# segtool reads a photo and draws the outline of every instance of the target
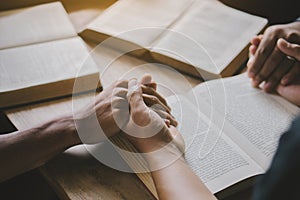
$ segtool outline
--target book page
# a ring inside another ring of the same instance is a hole
[[[224,127],[224,132],[261,166],[265,169],[267,169],[276,150],[280,136],[287,130],[292,120],[299,112],[299,108],[280,97],[276,95],[266,94],[262,90],[251,87],[250,79],[244,74],[234,77],[220,80],[212,81],[202,84],[193,89],[201,99],[222,113],[224,113],[218,117],[223,118],[228,122]],[[221,94],[225,88],[225,99]],[[223,82],[224,89],[220,87],[220,82]],[[212,104],[212,103],[211,99],[219,99]],[[226,104],[217,103],[224,100]]]
[[[121,39],[131,42],[140,46],[145,47],[149,46],[164,30],[166,28],[172,24],[191,3],[194,0],[188,0],[176,1],[176,3],[172,0],[154,0],[150,1],[146,0],[121,0],[116,3],[103,13],[91,23],[88,25],[87,29],[95,31],[110,36],[116,36]]]
[[[1,30],[0,45],[0,49],[8,48],[43,42],[72,37],[77,35],[75,30],[72,25],[65,10],[60,2],[53,3],[45,4],[26,8],[0,12],[0,24]]]
[[[75,4],[73,0],[61,0],[66,10],[73,25],[77,32],[78,33],[85,29],[89,23],[90,23],[113,4],[118,0],[100,0],[102,1],[94,0],[77,0]]]
[[[209,118],[198,110],[194,104],[183,96],[179,96],[179,99],[172,96],[167,99],[172,108],[172,112],[176,118],[180,123],[178,128],[184,139],[186,144],[185,158],[188,164],[197,176],[199,176],[211,192],[215,193],[220,191],[231,185],[249,177],[262,173],[263,169],[253,160],[237,145],[228,137],[210,122]],[[201,102],[202,107],[206,102]],[[206,149],[205,154],[201,153]]]
[[[88,56],[88,52],[85,45],[80,37],[75,37],[69,39],[43,43],[21,47],[5,49],[0,51],[0,75],[0,93],[8,91],[20,89],[43,84],[51,83],[76,77],[78,72],[82,68],[79,76],[84,75],[98,73],[97,67],[93,60]]]
[[[253,36],[260,32],[267,23],[267,20],[260,17],[258,17],[242,12],[224,5],[216,0],[199,0],[194,2],[187,12],[170,27],[171,30],[159,38],[151,51],[161,54],[192,65],[214,74],[220,74],[239,54],[249,43]]]

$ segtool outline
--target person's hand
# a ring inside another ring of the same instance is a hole
[[[82,142],[86,144],[92,144],[104,141],[105,140],[120,132],[120,131],[129,120],[128,116],[124,110],[124,109],[128,108],[127,95],[128,81],[122,80],[116,82],[109,87],[105,89],[99,94],[95,97],[95,101],[87,106],[87,107],[74,114],[74,117],[78,134]],[[156,91],[156,83],[151,82],[151,77],[147,76],[144,76],[141,81],[143,93],[143,97],[145,101],[149,105],[154,102],[161,105],[169,114],[170,109],[167,105],[165,99],[160,96]]]
[[[298,106],[300,106],[300,77],[298,77],[290,84],[286,86],[282,85],[279,85],[277,89],[278,94],[280,95],[292,103]]]
[[[293,43],[300,44],[300,22],[294,22],[289,24],[283,25],[275,25],[270,27],[265,31],[263,35],[256,36],[252,39],[250,49],[249,47],[250,56],[249,60],[247,64],[248,70],[248,76],[253,79],[253,87],[258,87],[261,83],[265,81],[263,88],[266,92],[270,92],[274,90],[280,82],[283,85],[287,85],[293,81],[300,73],[300,69],[292,64],[294,64],[293,60],[286,56],[287,55],[278,49],[277,44],[278,39],[282,38],[288,41]]]
[[[130,109],[130,117],[129,121],[125,127],[124,130],[128,139],[136,146],[139,151],[143,153],[147,153],[155,151],[161,149],[171,142],[173,142],[180,151],[183,151],[184,147],[184,143],[181,136],[175,127],[177,126],[177,122],[174,118],[161,104],[157,104],[155,101],[151,103],[151,107],[147,106],[143,98],[141,85],[138,81],[133,79],[129,81],[128,88],[127,99],[129,103]]]
[[[285,85],[279,84],[278,89],[277,87],[277,92],[286,99],[295,104],[299,106],[300,106],[300,76],[298,75],[289,85]],[[285,54],[292,57],[296,59],[294,66],[297,68],[300,68],[300,45],[294,44],[292,44],[288,42],[283,39],[279,39],[277,43],[278,48]]]

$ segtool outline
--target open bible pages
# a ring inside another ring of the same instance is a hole
[[[232,68],[230,74],[236,71],[246,59],[246,55],[239,55],[245,49],[246,49],[252,37],[257,34],[268,24],[266,19],[248,14],[229,7],[216,0],[197,0],[192,4],[181,18],[177,19],[169,29],[171,30],[160,36],[154,45],[152,51],[155,58],[162,62],[169,64],[168,57],[182,62],[177,64],[179,68],[183,68],[182,63],[186,63],[192,65],[201,70],[214,74],[229,75],[224,73],[227,67]],[[233,60],[239,60],[238,62],[234,62],[232,66],[229,66]],[[162,54],[162,57],[156,54]]]
[[[224,127],[224,131],[228,137],[240,145],[240,147],[264,169],[267,169],[276,150],[279,138],[288,128],[292,120],[299,112],[299,108],[279,96],[265,93],[261,90],[252,87],[250,81],[246,76],[246,73],[235,77],[207,82],[198,86],[193,89],[196,94],[211,107],[213,107],[220,114],[219,117],[226,120]],[[225,96],[222,96],[222,90],[225,90]],[[221,125],[214,122],[219,128]],[[222,81],[223,88],[219,86]],[[225,104],[219,103],[225,100]]]
[[[0,49],[2,49],[26,45],[50,41],[72,37],[76,36],[77,34],[71,23],[67,14],[60,2],[56,2],[52,3],[46,4],[26,8],[7,11],[0,12],[0,24],[1,30],[0,45]]]
[[[176,118],[180,123],[178,128],[184,139],[186,144],[185,157],[188,164],[194,172],[205,184],[209,188],[211,192],[216,193],[234,184],[252,176],[263,173],[263,169],[230,138],[218,127],[216,127],[204,113],[200,110],[185,96],[178,95],[176,99],[174,96],[167,98],[168,102],[172,108],[172,112]],[[205,102],[200,102],[201,106],[210,106]]]
[[[175,3],[172,1],[155,0],[150,3],[144,0],[139,1],[129,0],[122,0],[113,5],[87,26],[87,28],[79,34],[86,39],[92,40],[98,42],[104,42],[108,45],[125,53],[130,53],[137,56],[143,56],[168,65],[185,72],[206,79],[213,79],[219,76],[229,76],[235,73],[238,69],[245,61],[247,57],[247,49],[249,42],[253,36],[259,33],[268,24],[266,19],[248,14],[229,7],[216,0],[189,0],[179,1]],[[206,76],[197,72],[197,69]]]
[[[154,0],[150,1],[144,0],[122,0],[117,2],[109,8],[97,18],[89,24],[86,30],[81,34],[85,37],[99,42],[111,36],[115,36],[120,39],[127,41],[140,47],[146,48],[150,46],[155,39],[167,28],[183,13],[186,8],[188,8],[193,0],[184,0],[175,2],[172,0]]]
[[[42,100],[40,99],[50,98],[72,94],[75,80],[77,77],[81,85],[77,89],[81,91],[96,89],[97,85],[92,84],[99,81],[99,75],[97,65],[89,55],[84,43],[80,37],[74,37],[68,39],[42,43],[38,44],[6,49],[0,51],[0,58],[1,62],[0,69],[1,72],[0,77],[0,107],[5,107],[27,102]]]
[[[180,122],[179,129],[186,143],[186,148],[185,157],[190,167],[202,180],[211,191],[215,193],[243,180],[256,175],[264,173],[268,167],[277,147],[278,141],[280,136],[288,127],[293,118],[298,114],[299,108],[280,97],[275,95],[267,94],[260,90],[252,87],[249,79],[243,74],[235,77],[205,82],[197,86],[185,95],[172,96],[167,99],[172,109],[174,116]]]

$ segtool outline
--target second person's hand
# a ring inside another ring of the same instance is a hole
[[[293,60],[281,51],[279,49],[276,44],[279,38],[282,38],[288,41],[293,43],[300,44],[300,22],[293,22],[293,23],[281,25],[275,25],[270,27],[265,31],[263,35],[256,36],[252,39],[250,49],[249,47],[250,54],[250,58],[247,64],[248,70],[248,75],[253,81],[253,86],[257,87],[263,82],[265,82],[263,89],[267,92],[272,92],[278,85],[280,83],[284,85],[287,85],[292,82],[295,77],[300,74],[300,69],[293,66]]]

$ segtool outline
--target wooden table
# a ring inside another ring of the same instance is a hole
[[[112,199],[116,200],[120,199],[155,199],[134,174],[117,171],[102,164],[92,157],[83,146],[76,146],[66,151],[39,169],[61,199],[99,199],[108,200]],[[123,56],[116,60],[106,69],[107,66],[101,66],[101,62],[106,59],[115,59],[117,52],[109,49],[102,51],[94,51],[93,57],[104,72],[101,77],[102,85],[105,87],[129,71],[134,70],[128,77],[134,76],[139,77],[145,73],[151,74],[158,83],[167,83],[171,84],[175,87],[177,92],[185,92],[190,88],[202,82],[202,81],[183,74],[181,79],[178,78],[177,73],[172,70],[164,69],[155,64],[151,64],[145,67],[146,62],[130,56]],[[58,99],[42,103],[35,104],[6,111],[7,116],[16,127],[19,130],[31,128],[36,125],[47,121],[57,116],[72,112],[71,99],[69,96],[68,98]],[[72,6],[71,0],[63,0],[64,5],[68,11],[76,29],[80,31],[85,24],[111,4],[115,0],[108,0],[99,6],[99,1],[94,0],[80,1],[81,3]],[[159,91],[166,96],[170,95],[169,91],[159,87]],[[91,50],[96,46],[90,42],[88,45]],[[78,100],[87,98],[83,96]],[[245,200],[246,195],[242,195]],[[10,5],[3,5],[8,7]]]

